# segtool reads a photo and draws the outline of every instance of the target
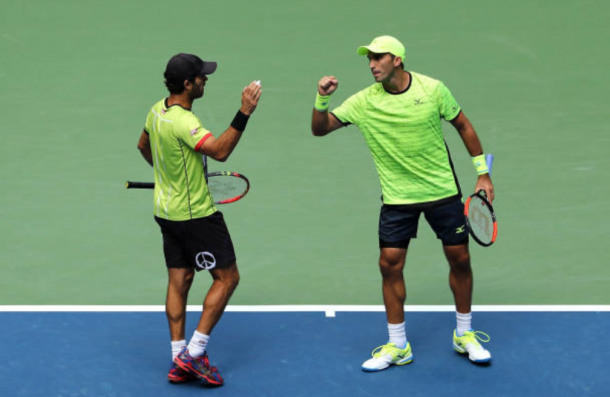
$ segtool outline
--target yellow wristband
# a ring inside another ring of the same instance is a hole
[[[472,157],[472,162],[476,170],[478,175],[486,174],[489,173],[488,164],[487,166],[485,155],[483,154],[475,157]]]
[[[314,106],[315,109],[321,112],[323,112],[327,111],[328,107],[329,107],[330,95],[323,96],[318,93],[317,92],[316,100]]]

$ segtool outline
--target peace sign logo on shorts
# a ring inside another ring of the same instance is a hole
[[[216,260],[214,256],[214,255],[209,252],[199,252],[196,256],[195,260],[198,267],[205,270],[209,270],[215,267],[216,265]]]

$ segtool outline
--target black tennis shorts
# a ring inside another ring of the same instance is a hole
[[[407,248],[410,240],[417,237],[418,221],[422,212],[438,238],[446,246],[462,245],[468,243],[468,231],[465,224],[464,207],[460,197],[454,197],[448,200],[444,199],[434,203],[430,203],[403,205],[383,205],[380,212],[379,229],[379,244],[380,248],[388,247]]]
[[[211,216],[183,221],[173,221],[155,217],[155,221],[159,224],[163,238],[163,246],[167,268],[193,268],[197,271],[226,267],[236,262],[236,258],[232,241],[221,212],[217,211]]]

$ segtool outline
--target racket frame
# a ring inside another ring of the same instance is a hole
[[[492,245],[495,241],[497,236],[497,224],[495,212],[492,205],[488,201],[484,191],[480,190],[470,196],[469,196],[465,203],[464,208],[464,212],[466,223],[469,233],[477,243],[485,247]],[[490,242],[488,243],[481,241],[479,237],[473,232],[470,224],[469,211],[469,207],[471,199],[477,197],[482,200],[484,205],[488,208],[492,218],[493,226],[492,237]]]
[[[244,191],[240,195],[227,199],[223,200],[215,201],[215,204],[227,204],[235,202],[239,200],[245,196],[248,192],[250,188],[250,184],[248,179],[242,174],[236,172],[226,171],[218,171],[216,172],[211,172],[206,174],[208,182],[210,177],[214,177],[227,176],[240,178],[246,182],[246,187]]]

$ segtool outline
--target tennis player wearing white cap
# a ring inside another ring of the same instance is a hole
[[[449,121],[459,133],[473,161],[478,174],[475,191],[484,190],[489,198],[493,200],[494,192],[480,141],[473,127],[447,87],[440,81],[418,73],[404,70],[405,48],[401,42],[390,36],[379,36],[368,45],[357,48],[358,54],[367,56],[375,83],[350,97],[332,112],[328,112],[330,97],[338,88],[338,79],[333,76],[325,76],[318,82],[318,92],[312,116],[312,131],[315,136],[323,136],[341,127],[354,124],[360,129],[374,159],[382,190],[382,202],[379,225],[380,269],[382,277],[382,289],[388,324],[389,342],[373,350],[372,357],[364,362],[361,368],[365,371],[379,371],[394,365],[403,365],[413,361],[412,347],[407,339],[404,318],[406,291],[403,273],[409,241],[416,237],[419,217],[422,213],[440,240],[450,268],[449,281],[456,305],[457,326],[453,333],[453,347],[457,351],[468,355],[471,361],[478,363],[490,363],[491,355],[478,341],[489,341],[487,334],[471,329],[471,308],[473,279],[468,246],[468,234],[465,224],[461,191],[442,132],[441,119]]]

